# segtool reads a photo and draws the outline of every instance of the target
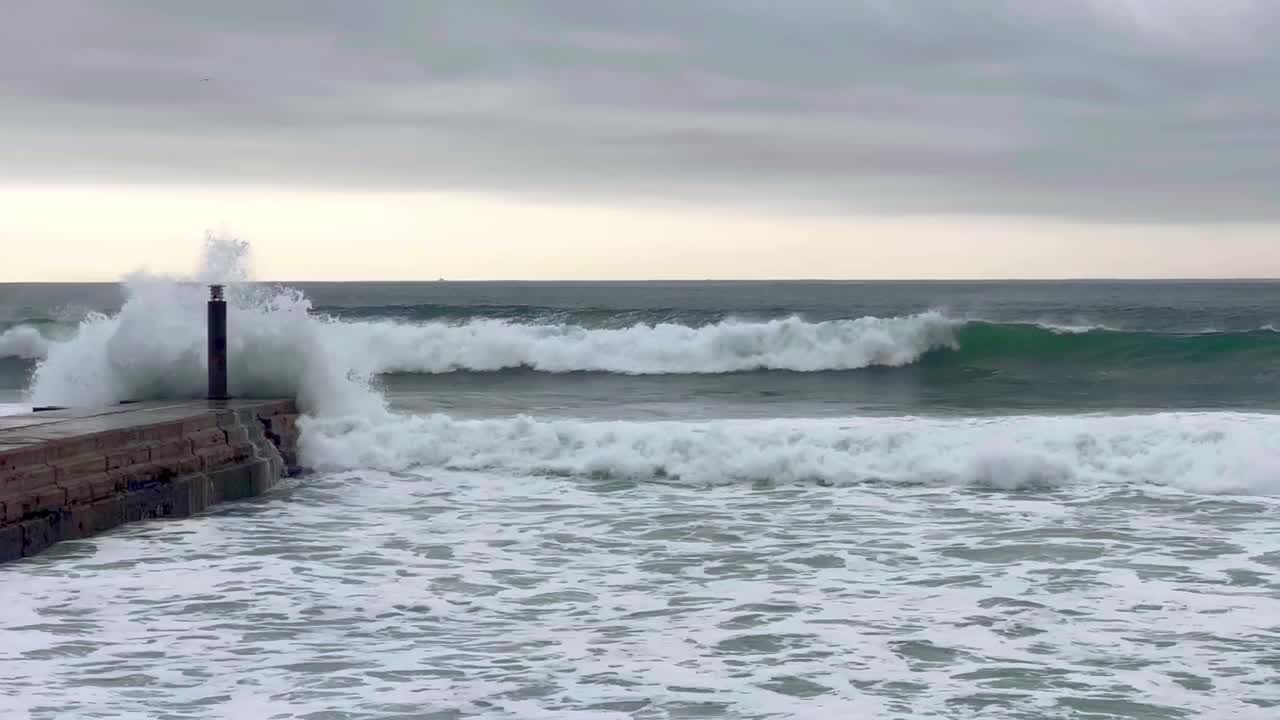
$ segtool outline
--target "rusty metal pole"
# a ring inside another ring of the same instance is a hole
[[[227,353],[227,312],[223,292],[223,285],[210,285],[210,299],[208,303],[208,400],[228,400]]]

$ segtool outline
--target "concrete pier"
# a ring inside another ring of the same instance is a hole
[[[86,538],[128,522],[151,518],[175,518],[193,515],[221,502],[257,495],[267,490],[296,465],[297,411],[291,400],[231,400],[227,401],[148,402],[93,409],[59,409],[0,418],[0,562],[31,556],[62,540]]]

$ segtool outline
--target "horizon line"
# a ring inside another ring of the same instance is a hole
[[[697,278],[587,279],[452,279],[445,278],[413,280],[401,279],[252,279],[244,284],[528,284],[630,284],[662,283],[825,284],[954,283],[1146,283],[1280,282],[1279,277],[1098,277],[1032,278],[756,278]],[[0,285],[117,285],[126,283],[125,279],[113,280],[0,280]],[[206,281],[175,279],[180,284],[209,285]]]

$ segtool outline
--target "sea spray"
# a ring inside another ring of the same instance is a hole
[[[310,316],[310,302],[297,290],[248,285],[248,245],[234,240],[209,238],[195,282],[141,273],[130,276],[123,283],[128,299],[115,315],[93,314],[81,322],[73,339],[48,345],[47,356],[36,366],[30,392],[35,404],[97,405],[129,399],[203,398],[206,388],[206,282],[227,283],[229,325],[228,368],[233,396],[296,398],[302,410],[320,415],[355,414],[373,418],[386,410],[384,400],[370,388],[370,374],[360,360],[361,348],[331,341],[327,320]]]
[[[16,326],[0,332],[0,359],[13,358],[24,360],[36,360],[46,356],[51,342],[36,328],[28,326]]]
[[[391,471],[446,469],[518,474],[608,478],[700,485],[735,483],[813,483],[837,485],[872,483],[978,486],[1005,490],[1054,488],[1081,483],[1108,485],[1164,485],[1202,493],[1280,494],[1280,416],[1238,413],[1168,413],[1152,415],[964,418],[856,417],[836,419],[770,419],[690,421],[586,421],[531,418],[457,419],[442,414],[382,419],[358,417],[305,420],[301,447],[304,463],[325,471],[367,468]]]

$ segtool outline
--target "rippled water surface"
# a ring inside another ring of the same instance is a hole
[[[136,525],[0,569],[0,714],[7,717],[326,718],[775,718],[852,717],[1039,718],[1274,718],[1280,715],[1280,503],[1266,498],[1196,496],[1170,490],[1080,486],[1049,492],[889,486],[701,487],[469,473],[392,474],[364,471],[309,477],[257,501],[227,506],[204,518]]]

